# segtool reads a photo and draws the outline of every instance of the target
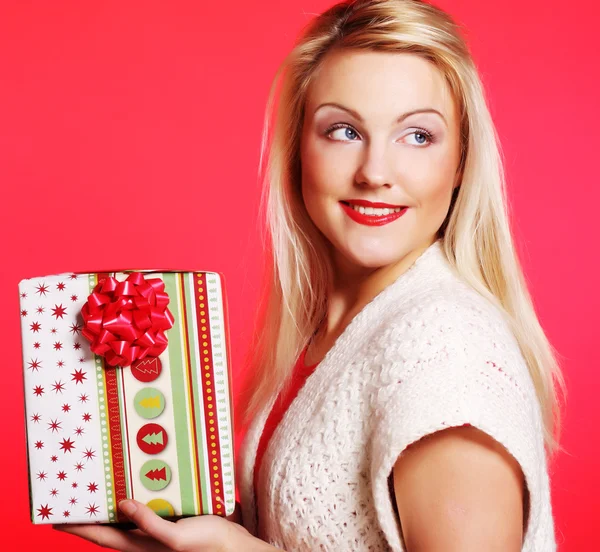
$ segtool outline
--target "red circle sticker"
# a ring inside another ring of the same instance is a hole
[[[158,378],[162,370],[162,365],[160,359],[157,357],[147,357],[143,359],[135,361],[131,366],[132,375],[138,380],[145,383],[150,382]]]
[[[148,454],[158,454],[164,450],[168,442],[167,433],[161,425],[153,423],[148,423],[140,428],[137,434],[137,443],[139,448],[144,452]]]

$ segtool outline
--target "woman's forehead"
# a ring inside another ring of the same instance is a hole
[[[324,103],[339,104],[359,113],[367,119],[384,121],[411,110],[433,108],[443,113],[446,120],[451,120],[455,106],[453,98],[444,76],[436,66],[422,57],[415,54],[406,53],[353,50],[332,51],[324,57],[309,86],[306,101],[306,115],[310,117]]]

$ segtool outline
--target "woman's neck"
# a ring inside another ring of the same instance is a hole
[[[341,333],[355,315],[363,309],[371,300],[408,270],[425,250],[435,242],[435,237],[423,245],[409,252],[397,262],[381,267],[372,268],[368,267],[352,268],[348,266],[347,261],[340,261],[334,257],[334,281],[330,287],[327,303],[327,312],[318,334],[323,338]],[[342,268],[345,263],[346,267]]]

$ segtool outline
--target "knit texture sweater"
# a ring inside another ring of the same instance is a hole
[[[263,456],[269,441],[273,433],[277,427],[290,404],[291,404],[304,384],[307,378],[314,370],[317,364],[309,365],[304,364],[307,347],[305,347],[299,356],[293,371],[289,388],[281,392],[270,411],[269,416],[263,428],[259,442],[255,460],[254,472],[255,484],[255,489],[257,483],[258,475]]]
[[[253,485],[256,451],[263,427],[276,398],[275,393],[251,423],[241,447],[237,466],[243,523],[252,534],[285,551],[405,551],[400,524],[393,507],[389,478],[397,458],[409,445],[431,433],[451,427],[469,424],[487,433],[504,446],[520,464],[531,499],[522,552],[550,552],[556,550],[548,470],[544,446],[541,413],[527,365],[503,312],[462,280],[447,261],[439,240],[435,242],[419,256],[412,266],[372,299],[352,320],[304,384],[270,438],[257,475],[257,498]]]

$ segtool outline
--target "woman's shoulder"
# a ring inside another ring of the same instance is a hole
[[[527,363],[513,329],[508,315],[501,306],[457,278],[440,280],[439,284],[413,297],[403,305],[392,305],[375,330],[368,357],[372,359],[372,372],[377,387],[385,387],[391,383],[410,380],[424,391],[423,396],[430,396],[431,385],[439,385],[441,389],[458,386],[476,393],[492,384],[497,393],[504,392],[508,404],[531,405],[535,403],[535,389]]]
[[[411,445],[428,436],[452,427],[471,426],[490,436],[514,457],[522,469],[531,499],[529,533],[551,529],[548,477],[546,467],[541,412],[528,366],[512,330],[509,318],[501,307],[466,284],[453,279],[445,279],[404,304],[393,305],[381,326],[376,343],[379,350],[369,351],[372,365],[369,374],[370,409],[368,418],[371,422],[368,450],[372,461],[376,506],[382,518],[390,514],[381,506],[388,494],[387,477],[401,453]]]
[[[380,318],[376,328],[383,346],[392,346],[404,337],[416,346],[423,341],[423,345],[443,347],[449,341],[463,341],[495,343],[496,347],[502,347],[515,350],[518,346],[511,324],[510,316],[495,298],[485,296],[456,275],[449,273],[405,299],[388,305],[384,316]]]

